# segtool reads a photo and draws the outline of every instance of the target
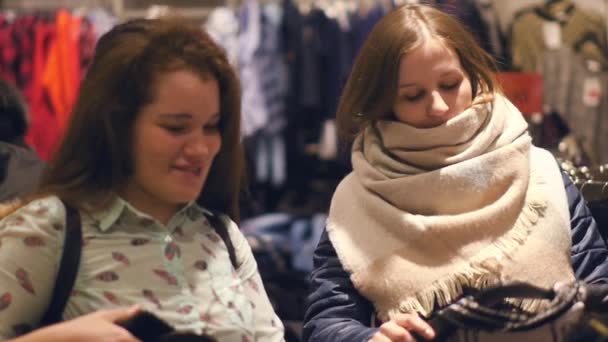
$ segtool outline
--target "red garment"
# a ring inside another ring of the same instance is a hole
[[[17,56],[17,48],[13,36],[13,25],[5,20],[4,16],[0,16],[0,75],[3,79],[8,80],[14,84],[17,84],[16,73],[16,69],[15,65]]]
[[[13,24],[14,36],[18,52],[17,59],[18,64],[16,69],[17,75],[17,82],[20,88],[26,93],[31,86],[32,78],[32,63],[34,51],[34,35],[35,25],[37,21],[36,17],[32,15],[27,15],[18,18]]]
[[[41,15],[26,15],[18,17],[12,22],[7,21],[0,15],[0,76],[13,82],[21,89],[29,106],[30,124],[25,140],[38,154],[43,160],[49,160],[67,126],[77,94],[82,75],[93,55],[95,40],[94,31],[92,25],[81,24],[82,18],[74,17],[66,10],[59,10],[51,23]]]
[[[78,40],[80,33],[80,18],[71,16],[69,12],[65,10],[59,10],[56,16],[56,30],[55,39],[51,47],[43,76],[43,83],[49,94],[58,123],[60,132],[63,132],[67,126],[68,120],[77,94],[80,81],[80,57]]]
[[[55,148],[59,139],[60,133],[57,119],[52,110],[51,104],[43,84],[43,76],[47,57],[50,45],[54,35],[54,25],[40,20],[35,24],[33,68],[32,85],[29,92],[26,94],[30,108],[31,121],[29,130],[26,139],[26,143],[30,145],[38,154],[42,159],[48,160]]]

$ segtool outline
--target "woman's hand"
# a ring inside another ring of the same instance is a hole
[[[100,310],[71,320],[56,324],[36,330],[28,334],[11,341],[14,342],[62,341],[85,341],[124,342],[138,342],[139,340],[134,337],[125,329],[114,323],[129,319],[138,312],[140,308],[136,307],[107,310]]]
[[[382,324],[380,327],[378,332],[372,336],[371,342],[387,342],[392,341],[397,342],[416,342],[416,341],[411,332],[414,332],[428,340],[432,340],[435,336],[435,332],[428,323],[423,320],[418,316],[414,314],[401,314],[396,316],[391,320]]]

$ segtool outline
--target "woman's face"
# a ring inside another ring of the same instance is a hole
[[[471,105],[473,97],[471,83],[466,73],[463,69],[456,53],[436,39],[429,39],[419,47],[413,50],[401,59],[399,69],[397,96],[393,108],[397,120],[418,128],[431,128],[441,125],[449,119],[461,113]]]
[[[189,70],[180,70],[162,74],[158,77],[155,98],[153,102],[143,107],[134,123],[133,153],[134,165],[134,173],[122,195],[128,201],[137,208],[154,217],[160,216],[168,219],[185,203],[195,200],[202,190],[212,163],[221,146],[221,136],[218,124],[220,120],[220,95],[217,81],[212,78],[204,79]]]

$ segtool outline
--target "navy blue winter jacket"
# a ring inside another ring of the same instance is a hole
[[[347,272],[343,268],[325,231],[314,253],[314,269],[311,275],[311,292],[308,299],[308,305],[304,320],[303,336],[305,341],[337,342],[342,341],[349,342],[368,341],[378,329],[370,327],[374,309],[372,303],[360,294],[354,287]],[[572,247],[571,251],[573,268],[577,279],[586,281],[590,283],[608,283],[608,249],[599,232],[597,225],[578,190],[566,175],[562,173],[567,194],[571,219]]]

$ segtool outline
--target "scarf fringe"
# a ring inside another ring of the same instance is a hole
[[[441,308],[454,302],[463,295],[463,288],[483,289],[492,286],[499,285],[503,282],[500,275],[502,267],[497,257],[510,259],[516,252],[519,246],[523,244],[540,218],[544,216],[547,206],[547,202],[541,190],[544,182],[535,172],[531,172],[530,177],[531,185],[526,195],[526,202],[513,228],[502,238],[497,240],[484,251],[478,261],[471,262],[459,272],[437,281],[428,288],[417,293],[413,296],[402,300],[398,308],[393,308],[387,312],[389,317],[379,317],[383,320],[387,320],[397,313],[418,313],[426,317],[432,313],[437,303]],[[538,312],[546,301],[542,299],[526,299],[510,302],[528,312]]]

